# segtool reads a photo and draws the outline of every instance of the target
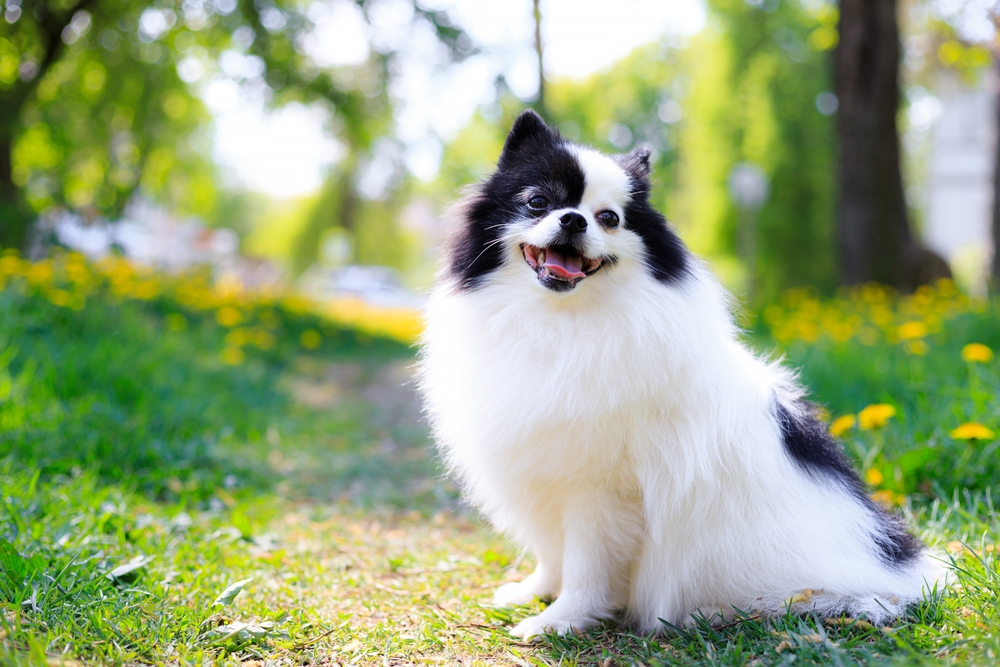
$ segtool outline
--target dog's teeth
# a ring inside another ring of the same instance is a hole
[[[544,248],[540,249],[537,256],[537,260],[539,264],[544,264],[545,262],[546,256],[546,252]]]

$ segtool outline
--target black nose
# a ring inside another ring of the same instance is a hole
[[[579,233],[585,231],[587,227],[587,221],[580,213],[573,211],[566,213],[560,217],[560,226],[570,233]]]

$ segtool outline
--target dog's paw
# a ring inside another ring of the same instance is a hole
[[[565,635],[571,632],[582,631],[594,623],[585,619],[576,620],[560,617],[555,617],[543,613],[538,615],[526,618],[510,630],[511,634],[524,640],[550,633]]]
[[[511,582],[501,586],[494,592],[493,605],[504,607],[523,605],[533,602],[536,596],[533,590],[523,582]]]

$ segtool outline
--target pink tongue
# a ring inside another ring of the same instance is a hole
[[[565,279],[576,278],[585,278],[586,274],[581,269],[581,258],[577,256],[572,256],[568,257],[550,249],[546,249],[546,256],[544,265],[550,272],[558,277]]]

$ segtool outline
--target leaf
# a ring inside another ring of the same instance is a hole
[[[263,643],[268,637],[281,638],[287,638],[287,633],[281,631],[274,633],[278,622],[273,620],[254,623],[239,621],[234,621],[211,629],[204,633],[204,637],[214,644],[225,644],[231,641],[238,645],[249,643]]]
[[[247,579],[241,580],[229,586],[214,600],[213,605],[230,606],[234,600],[241,591],[245,585],[253,580],[253,577]]]
[[[135,578],[134,573],[145,566],[154,559],[150,557],[140,556],[136,556],[128,561],[119,565],[107,573],[106,577],[111,580],[129,581]]]
[[[922,447],[910,451],[900,456],[896,463],[904,476],[923,467],[937,455],[937,450],[931,447]]]
[[[20,584],[27,573],[27,561],[7,539],[0,537],[0,567],[8,578]]]

